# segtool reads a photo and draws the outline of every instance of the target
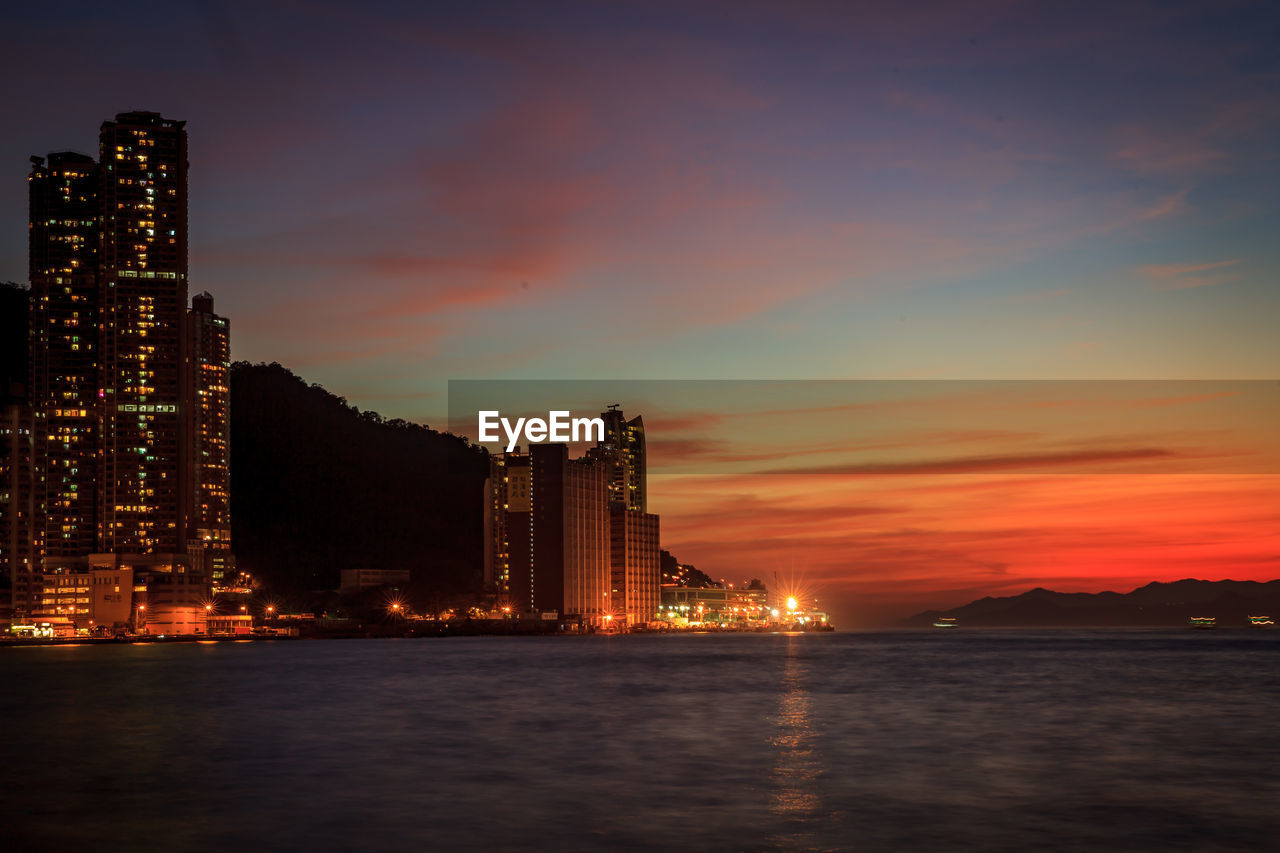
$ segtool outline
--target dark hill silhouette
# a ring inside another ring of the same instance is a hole
[[[409,568],[415,588],[458,593],[479,588],[482,563],[482,490],[488,470],[487,453],[464,439],[401,420],[386,420],[374,412],[362,411],[317,385],[309,385],[281,365],[237,362],[231,372],[231,437],[233,541],[239,564],[276,591],[300,593],[338,587],[341,568]]]
[[[1036,588],[1016,596],[996,598],[986,597],[954,609],[926,611],[903,620],[902,625],[910,627],[928,627],[940,616],[956,617],[958,625],[973,627],[1120,626],[1185,626],[1191,616],[1216,616],[1218,626],[1243,626],[1248,615],[1280,615],[1280,579],[1267,582],[1222,580],[1218,581],[1185,579],[1170,583],[1153,582],[1123,595],[1115,592],[1087,593],[1062,593]]]

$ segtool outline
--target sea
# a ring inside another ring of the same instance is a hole
[[[424,851],[485,850],[925,851],[1280,850],[1280,632],[1260,630],[959,630],[941,631],[390,639],[0,647],[0,849],[7,851]]]

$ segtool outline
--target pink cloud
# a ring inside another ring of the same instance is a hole
[[[1240,263],[1239,258],[1214,262],[1186,264],[1145,265],[1139,268],[1140,273],[1148,279],[1151,290],[1180,290],[1214,286],[1240,279],[1240,273],[1236,272],[1216,273],[1208,275],[1202,274],[1234,267]]]

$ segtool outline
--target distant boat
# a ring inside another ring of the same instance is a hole
[[[933,623],[933,627],[938,628],[953,628],[957,627],[956,617],[940,617]]]
[[[1253,615],[1247,617],[1249,626],[1264,627],[1274,626],[1275,622],[1268,616],[1251,616]]]
[[[1190,627],[1200,629],[1211,629],[1216,627],[1216,617],[1210,616],[1206,617],[1200,616],[1192,616],[1189,620]]]

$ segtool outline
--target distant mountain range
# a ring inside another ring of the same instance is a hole
[[[954,609],[925,611],[902,621],[904,627],[928,627],[939,617],[955,617],[958,625],[970,627],[1130,626],[1185,626],[1191,616],[1214,616],[1219,626],[1243,626],[1250,615],[1280,616],[1280,580],[1265,582],[1224,580],[1220,581],[1185,579],[1170,583],[1154,582],[1124,594],[1115,592],[1087,593],[1059,593],[1039,587],[1012,597],[985,597]]]

